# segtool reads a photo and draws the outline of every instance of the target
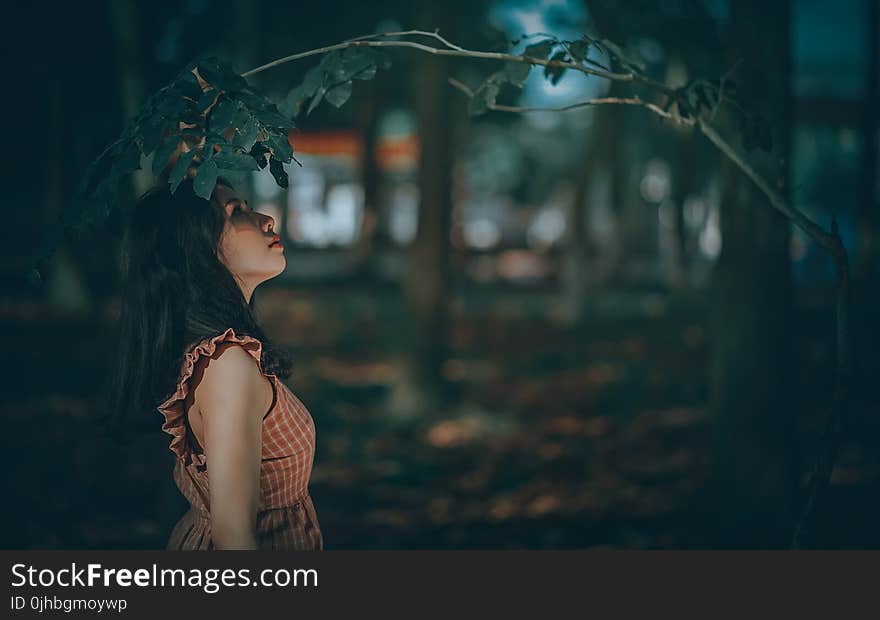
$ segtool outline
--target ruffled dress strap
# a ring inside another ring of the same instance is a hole
[[[197,362],[200,358],[213,356],[218,346],[224,343],[233,343],[240,344],[256,361],[261,373],[269,378],[275,375],[263,371],[261,362],[262,344],[258,339],[245,335],[239,335],[230,327],[220,334],[202,340],[189,348],[185,353],[176,390],[173,395],[156,407],[164,417],[165,421],[162,426],[162,430],[172,436],[169,448],[186,466],[188,455],[194,464],[205,466],[205,454],[191,451],[186,435],[188,426],[185,410],[185,401],[191,389],[190,380]]]

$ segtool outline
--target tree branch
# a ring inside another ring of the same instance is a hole
[[[834,251],[835,241],[835,236],[827,232],[819,225],[802,212],[791,205],[777,192],[770,185],[764,178],[760,176],[730,144],[720,136],[714,128],[707,122],[698,119],[697,126],[702,134],[751,179],[770,201],[771,205],[782,213],[816,242],[828,251]]]
[[[581,64],[496,52],[486,52],[466,49],[451,43],[435,32],[411,30],[405,31],[362,36],[335,44],[283,57],[242,73],[243,78],[289,62],[342,49],[353,47],[400,47],[413,49],[435,55],[513,62],[578,71],[582,73],[616,81],[640,83],[669,96],[674,96],[674,90],[661,83],[634,72],[620,73],[595,69]],[[394,36],[424,36],[436,38],[453,49],[441,49],[413,41],[401,40],[394,41],[372,40],[378,37],[391,37]]]
[[[450,42],[435,32],[409,30],[397,32],[366,35],[336,44],[286,56],[252,69],[242,74],[246,77],[289,62],[350,47],[391,47],[408,48],[435,55],[512,62],[576,71],[584,74],[621,82],[638,83],[672,100],[676,105],[676,113],[671,113],[655,104],[636,97],[626,98],[610,97],[594,99],[556,108],[533,108],[502,105],[487,101],[487,107],[492,110],[516,113],[540,111],[562,111],[597,105],[616,104],[642,107],[678,124],[696,127],[723,155],[731,160],[759,189],[774,207],[831,255],[835,262],[837,277],[836,308],[837,338],[836,382],[834,404],[823,438],[824,445],[814,467],[808,487],[806,501],[793,533],[792,548],[800,547],[802,532],[820,494],[828,486],[839,446],[842,421],[847,410],[851,367],[851,354],[849,317],[850,297],[850,280],[847,254],[835,222],[830,233],[781,196],[711,124],[723,97],[724,83],[730,72],[722,78],[717,102],[707,121],[697,114],[687,117],[680,115],[679,110],[692,110],[682,92],[634,71],[623,73],[589,67],[582,64],[503,53],[469,50]],[[393,37],[417,37],[432,38],[447,47],[439,48],[409,40],[378,40]],[[464,84],[454,79],[449,83],[471,99],[476,95]]]
[[[469,50],[450,42],[436,32],[416,30],[366,35],[347,40],[340,43],[290,55],[270,62],[245,72],[241,75],[246,77],[289,62],[350,47],[404,47],[436,55],[513,62],[539,66],[569,69],[614,81],[639,83],[687,107],[687,102],[681,102],[681,94],[675,89],[635,72],[619,73],[591,68],[582,64],[535,58],[529,56]],[[493,110],[510,112],[561,111],[594,105],[611,104],[634,105],[644,107],[663,117],[680,124],[696,126],[722,153],[733,161],[767,196],[773,206],[780,211],[808,235],[828,251],[835,251],[834,235],[828,233],[819,225],[780,196],[717,132],[707,121],[688,118],[668,112],[656,104],[635,97],[631,98],[606,98],[577,103],[559,108],[527,108],[494,104],[486,106]],[[386,41],[376,38],[416,36],[433,38],[452,49],[442,49],[413,41],[402,40]],[[451,84],[472,99],[474,92],[458,80],[450,80]]]
[[[468,51],[463,48],[450,42],[439,34],[439,29],[431,32],[415,30],[397,32],[381,33],[366,35],[346,40],[349,41],[358,41],[374,39],[381,37],[406,36],[414,35],[423,36],[427,36],[438,40],[449,48],[463,52]]]
[[[487,103],[487,108],[492,110],[515,113],[546,112],[561,112],[586,107],[611,104],[640,106],[649,109],[658,115],[678,123],[691,126],[695,124],[694,120],[682,117],[664,110],[656,104],[644,100],[637,96],[629,98],[613,97],[596,98],[559,107],[531,107],[513,106],[491,103]],[[449,83],[470,98],[474,97],[474,91],[455,78],[450,78]]]

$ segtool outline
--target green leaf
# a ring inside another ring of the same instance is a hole
[[[565,71],[565,67],[558,67],[544,66],[544,77],[549,79],[554,86],[558,83]],[[559,51],[554,54],[550,60],[562,62],[567,58],[567,53],[563,51]]]
[[[339,108],[350,98],[352,91],[352,82],[348,81],[328,91],[325,96],[326,100],[337,108]]]
[[[549,56],[556,42],[550,39],[546,39],[540,42],[530,45],[525,48],[523,55],[540,60],[546,60]]]
[[[712,109],[720,103],[719,81],[711,81],[701,80],[699,84],[699,93],[704,104],[708,109]]]
[[[330,88],[339,83],[348,79],[346,65],[346,49],[330,52],[322,58],[320,65],[323,71],[322,80],[322,85],[328,88]]]
[[[141,138],[142,149],[145,155],[148,155],[154,151],[164,136],[166,132],[171,130],[172,123],[167,119],[158,115],[155,115],[148,118],[139,128],[139,134]]]
[[[329,88],[353,79],[372,79],[376,72],[377,57],[369,52],[368,48],[348,48],[343,50],[328,61],[324,69],[325,73],[323,84]]]
[[[646,67],[646,62],[634,51],[626,49],[607,39],[601,39],[600,42],[617,60],[627,68],[636,69],[640,71],[644,71]]]
[[[194,109],[189,109],[179,116],[178,120],[188,125],[194,125],[199,126],[203,123],[204,117],[200,112]],[[188,131],[195,131],[195,128],[189,126]]]
[[[490,106],[494,104],[500,91],[500,84],[497,78],[497,74],[493,74],[476,90],[468,105],[468,111],[471,116],[482,114],[489,110]]]
[[[240,104],[231,100],[224,95],[212,109],[208,115],[208,122],[212,131],[221,132],[225,129],[233,126],[240,109]]]
[[[140,169],[140,158],[141,152],[136,142],[132,140],[124,146],[122,151],[119,155],[113,162],[111,166],[110,175],[118,177],[121,177],[134,171]]]
[[[379,69],[386,70],[390,68],[392,63],[389,55],[385,51],[375,48],[364,48],[360,52],[369,56],[372,60],[374,65]]]
[[[91,224],[102,220],[119,201],[120,182],[124,176],[140,168],[142,154],[153,155],[152,170],[157,175],[168,173],[170,187],[176,191],[196,161],[201,160],[193,182],[200,196],[209,197],[220,171],[244,172],[270,166],[279,184],[288,183],[284,163],[295,158],[287,138],[287,130],[295,126],[291,117],[284,115],[272,101],[249,87],[245,79],[216,58],[201,58],[192,62],[168,84],[150,95],[116,140],[89,164],[72,201],[75,208],[67,209],[62,218],[70,230],[85,230]],[[301,92],[311,98],[311,109],[318,105],[328,90],[333,91],[328,98],[335,105],[343,105],[350,84],[324,84],[326,65],[319,65],[307,73]],[[369,51],[336,57],[336,75],[360,79],[372,77],[380,63],[380,56]],[[197,78],[191,72],[195,67],[209,85],[204,93]],[[171,157],[182,148],[186,148],[171,165]],[[181,121],[191,126],[180,131]],[[228,141],[225,136],[231,126],[233,130]],[[271,148],[273,162],[266,158]]]
[[[479,25],[478,33],[481,39],[487,41],[487,49],[491,51],[497,51],[502,52],[508,50],[508,36],[506,32],[487,23],[483,23]]]
[[[326,90],[323,86],[318,89],[313,98],[306,113],[308,115],[317,107],[323,98]]]
[[[566,42],[568,51],[574,61],[579,62],[584,62],[586,59],[588,54],[590,43],[585,39],[582,39],[574,41]]]
[[[323,77],[324,73],[322,67],[319,65],[309,70],[304,77],[304,80],[302,86],[305,92],[308,96],[312,96],[323,84]]]
[[[235,146],[242,147],[248,151],[256,140],[259,129],[259,124],[255,118],[246,109],[242,109],[240,116],[235,124],[232,142]]]
[[[195,101],[198,101],[202,95],[202,90],[195,75],[190,71],[183,71],[175,81],[174,84],[174,89],[178,90],[183,95]]]
[[[213,158],[202,163],[199,167],[193,183],[193,187],[196,194],[201,197],[209,200],[214,189],[219,172],[218,167]]]
[[[224,63],[215,58],[212,58],[199,62],[198,67],[199,73],[205,81],[216,88],[229,92],[234,92],[242,89],[248,86],[247,81]]]
[[[293,117],[299,115],[302,105],[310,96],[306,94],[305,89],[303,85],[300,85],[290,90],[282,105],[283,112]]]
[[[353,79],[366,80],[370,80],[374,78],[377,70],[376,64],[371,64],[360,71],[356,73],[352,76]]]
[[[165,92],[165,96],[158,101],[156,107],[156,112],[162,116],[171,119],[176,119],[186,111],[189,107],[188,102],[179,95],[173,91],[169,90]]]
[[[168,165],[171,156],[179,146],[181,138],[177,135],[169,135],[156,150],[152,164],[152,171],[155,176],[160,176]]]
[[[524,84],[531,70],[531,65],[526,63],[512,62],[507,62],[504,69],[504,74],[508,82],[516,86],[521,88]]]
[[[281,114],[274,105],[270,108],[254,110],[254,116],[264,125],[268,127],[281,128],[291,128],[296,126],[293,120]]]
[[[269,165],[270,171],[279,186],[286,189],[289,183],[287,174],[283,167],[282,162],[273,157],[270,161]]]
[[[302,83],[289,91],[285,99],[284,106],[286,112],[290,113],[291,116],[297,116],[301,111],[303,104],[308,100],[314,96],[317,91],[323,85],[323,70],[320,64],[309,70],[305,75]]]
[[[169,176],[169,184],[171,192],[174,193],[177,189],[180,183],[183,181],[196,153],[196,149],[190,149],[192,150],[180,154],[180,155],[174,165]]]
[[[257,94],[249,89],[244,89],[233,94],[233,98],[239,101],[252,110],[262,109],[272,104],[269,100],[262,96]]]
[[[269,153],[269,147],[263,142],[256,142],[250,150],[250,153],[260,169],[264,169],[268,164],[266,158],[266,154]]]
[[[216,164],[219,169],[226,171],[240,172],[255,171],[259,169],[257,162],[251,155],[229,150],[222,150],[215,155],[212,161]]]
[[[136,118],[136,123],[142,123],[145,118],[152,116],[156,113],[156,109],[159,101],[165,94],[167,88],[163,87],[149,96],[140,109]]]
[[[213,88],[202,93],[197,102],[196,106],[199,111],[203,112],[211,106],[220,94],[220,91]]]
[[[293,151],[287,136],[287,132],[280,133],[270,133],[266,142],[268,146],[272,148],[274,155],[274,157],[286,163],[290,161],[293,155]]]
[[[115,141],[106,147],[103,152],[88,165],[82,179],[77,193],[81,196],[85,197],[93,194],[96,187],[105,175],[109,172],[113,156],[119,153],[125,144],[125,140],[121,138]]]
[[[206,140],[203,146],[203,159],[207,159],[215,155],[213,146],[217,145],[224,147],[230,147],[231,143],[226,140],[225,136],[219,133],[208,133],[206,136]]]

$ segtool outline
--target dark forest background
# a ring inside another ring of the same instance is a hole
[[[392,50],[392,68],[356,85],[349,102],[298,116],[290,187],[283,191],[264,171],[234,180],[254,207],[277,217],[286,247],[287,271],[254,294],[267,333],[292,353],[295,367],[288,384],[315,417],[318,444],[311,487],[327,548],[787,548],[832,402],[834,379],[834,266],[831,258],[775,211],[751,183],[697,134],[676,128],[645,110],[608,106],[557,112],[468,116],[466,100],[446,82],[450,76],[476,86],[492,69],[475,60],[439,60],[414,51]],[[219,0],[112,2],[18,5],[4,9],[7,24],[4,205],[1,320],[5,340],[1,398],[5,429],[4,548],[160,548],[187,505],[170,478],[173,459],[158,411],[132,446],[118,447],[95,425],[113,349],[108,333],[119,299],[116,257],[124,209],[115,210],[100,229],[64,240],[38,286],[23,277],[29,252],[68,204],[87,166],[118,134],[146,99],[197,55],[214,53],[241,72],[282,56],[374,32],[434,28],[456,43],[484,51],[538,31],[570,38],[597,32],[639,53],[653,78],[672,85],[731,73],[748,105],[767,119],[774,139],[771,154],[749,156],[792,203],[826,228],[834,217],[849,253],[853,277],[854,377],[837,464],[805,532],[806,547],[880,548],[880,421],[876,383],[880,205],[878,150],[878,3],[874,0],[664,0],[539,0],[278,3]],[[514,105],[555,107],[603,94],[625,96],[638,90],[568,73],[555,86],[534,69],[520,95],[505,94]],[[317,58],[262,72],[250,82],[280,104]],[[146,164],[124,188],[126,204],[155,182]],[[739,127],[718,119],[736,146]]]

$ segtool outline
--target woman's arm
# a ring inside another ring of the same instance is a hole
[[[261,439],[262,417],[266,409],[266,391],[271,389],[250,355],[241,346],[229,345],[208,363],[198,388],[196,396],[204,427],[205,449],[210,486],[210,509],[212,521],[212,539],[216,549],[258,549],[255,530],[260,488]]]

